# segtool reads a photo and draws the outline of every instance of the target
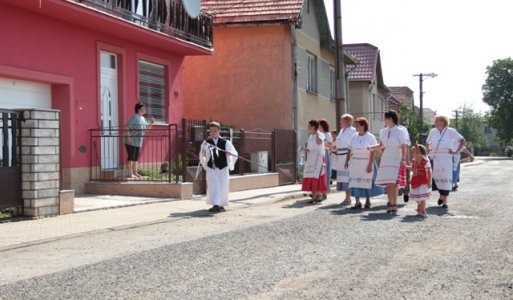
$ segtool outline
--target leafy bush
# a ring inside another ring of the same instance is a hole
[[[508,145],[508,147],[507,145],[504,151],[506,156],[511,157],[513,157],[513,147],[512,145]]]

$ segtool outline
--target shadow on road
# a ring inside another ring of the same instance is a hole
[[[193,217],[202,218],[209,217],[213,217],[214,214],[211,213],[207,210],[196,210],[198,211],[184,212],[176,212],[170,213],[168,217],[171,218],[189,218]]]
[[[301,200],[298,200],[291,204],[288,204],[281,207],[283,208],[302,208],[308,206],[318,205],[319,204],[306,203],[311,199],[305,199]]]
[[[431,215],[444,216],[451,216],[453,215],[449,213],[447,209],[443,209],[442,207],[434,206],[430,207],[427,207],[426,209],[426,213]]]
[[[427,218],[415,215],[406,215],[408,216],[404,216],[400,221],[406,223],[420,222],[425,220]]]
[[[381,212],[383,213],[370,213],[367,215],[362,216],[361,219],[363,221],[371,221],[390,220],[396,218],[397,216],[396,214],[392,214],[385,212]]]
[[[321,209],[329,210],[330,209],[337,209],[341,207],[339,204],[329,204],[331,205],[327,205],[319,207]]]

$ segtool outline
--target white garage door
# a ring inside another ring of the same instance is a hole
[[[51,85],[46,84],[0,77],[0,109],[38,108],[47,109],[51,109]]]

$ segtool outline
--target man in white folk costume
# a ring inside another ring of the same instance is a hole
[[[224,207],[229,205],[229,171],[233,169],[238,156],[238,153],[230,141],[220,137],[220,124],[217,122],[211,122],[209,125],[209,138],[202,143],[200,151],[200,163],[206,171],[207,189],[207,203],[213,205],[208,211],[215,213],[226,211]]]

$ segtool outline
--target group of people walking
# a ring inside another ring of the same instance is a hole
[[[440,196],[436,204],[448,210],[448,197],[451,191],[456,189],[459,178],[459,160],[461,152],[466,152],[473,159],[472,155],[465,147],[465,138],[454,129],[450,127],[448,118],[444,116],[435,116],[435,126],[428,135],[425,146],[416,143],[412,146],[407,128],[399,124],[399,115],[396,111],[390,110],[384,114],[386,127],[380,130],[379,141],[369,131],[369,121],[362,116],[355,120],[351,114],[344,114],[340,120],[340,132],[330,131],[330,126],[327,120],[310,120],[308,124],[309,140],[303,149],[307,154],[303,175],[302,190],[310,192],[311,198],[310,203],[317,203],[325,200],[330,189],[332,169],[336,171],[337,190],[345,192],[345,198],[340,205],[352,205],[351,196],[355,197],[355,203],[352,209],[362,209],[361,197],[366,199],[363,208],[371,208],[370,198],[386,193],[388,199],[387,212],[396,214],[399,188],[407,188],[410,197],[418,202],[417,211],[420,216],[426,216],[426,201],[430,199],[432,190],[438,190]],[[209,127],[209,138],[203,142],[199,155],[201,165],[206,170],[207,188],[207,200],[212,206],[209,210],[215,213],[224,211],[224,206],[228,205],[229,183],[229,170],[233,170],[238,154],[231,142],[219,136],[221,125],[217,122],[210,122]],[[137,160],[145,131],[152,127],[154,122],[153,117],[148,124],[143,116],[145,107],[138,102],[135,106],[135,113],[125,126],[130,130],[125,142],[128,154],[128,175],[130,179],[140,177],[137,171]],[[379,166],[375,159],[380,153]],[[407,177],[407,169],[411,174],[411,178]]]
[[[432,190],[438,190],[439,194],[438,205],[445,209],[448,209],[448,196],[453,187],[455,163],[461,152],[465,150],[465,138],[454,129],[449,127],[449,119],[444,116],[435,116],[435,126],[428,135],[425,146],[416,143],[412,145],[407,128],[399,124],[399,114],[391,109],[384,114],[386,127],[380,130],[379,141],[369,131],[369,121],[361,116],[355,120],[350,114],[344,114],[339,121],[341,129],[334,139],[329,133],[329,123],[325,120],[312,120],[308,122],[309,139],[304,150],[307,154],[303,176],[302,190],[311,192],[311,203],[316,203],[323,200],[330,187],[331,168],[337,171],[337,190],[345,192],[345,198],[340,205],[351,205],[351,195],[356,199],[352,209],[362,209],[360,198],[365,198],[364,208],[371,208],[370,198],[386,193],[388,200],[387,213],[397,213],[397,201],[400,188],[409,188],[409,197],[417,202],[417,214],[426,217],[426,201],[430,199]],[[379,166],[376,161],[377,153],[381,154]],[[407,177],[407,169],[411,175],[411,179]]]

